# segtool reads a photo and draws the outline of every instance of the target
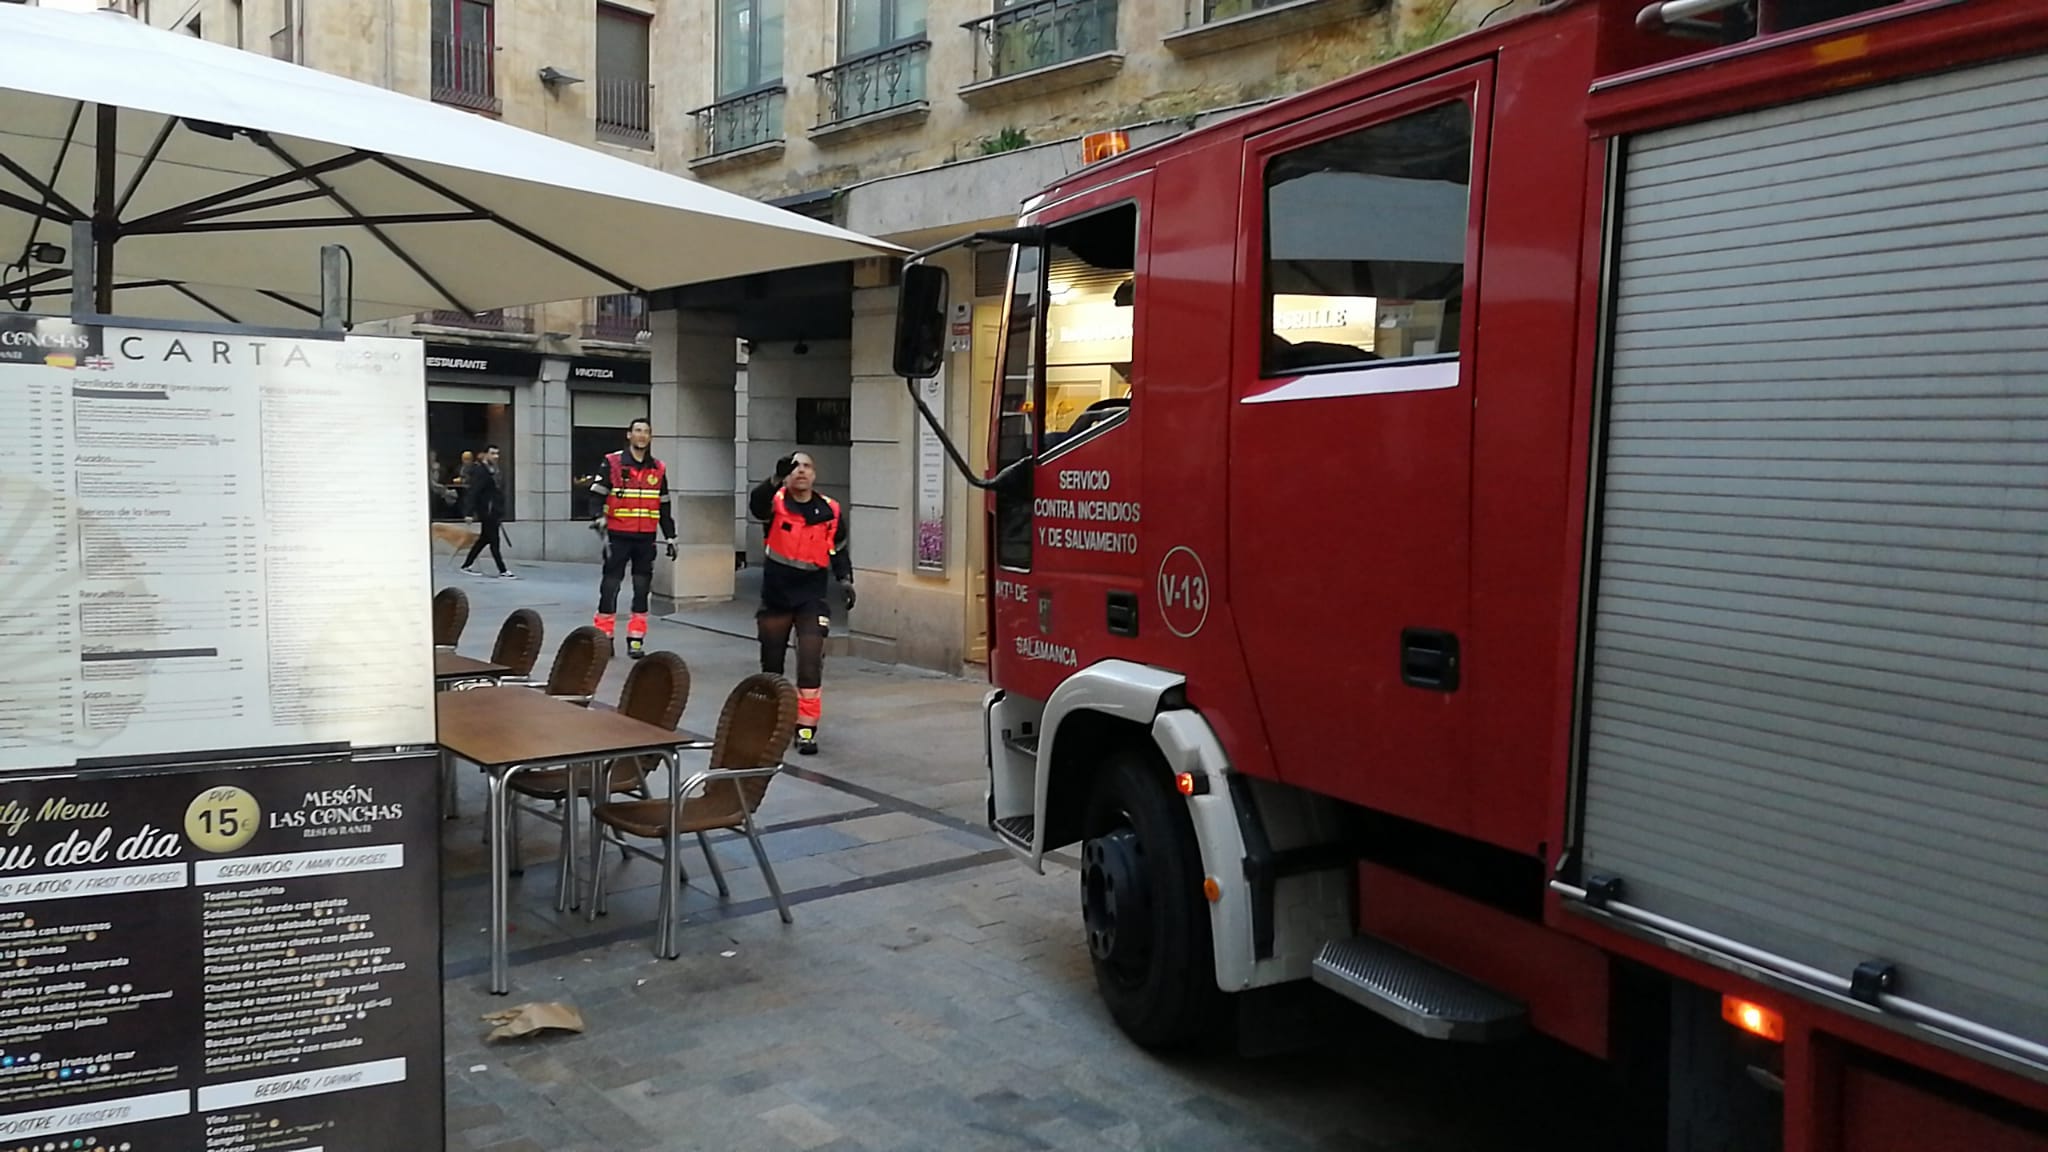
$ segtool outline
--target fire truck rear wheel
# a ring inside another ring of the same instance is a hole
[[[1216,984],[1208,908],[1203,899],[1199,849],[1184,802],[1168,788],[1165,770],[1135,751],[1118,753],[1103,764],[1089,802],[1081,888],[1084,919],[1098,987],[1117,1025],[1139,1045],[1157,1049],[1185,1047],[1216,1038],[1225,1002]]]

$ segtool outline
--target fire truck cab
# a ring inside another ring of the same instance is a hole
[[[987,479],[992,688],[984,710],[991,828],[1029,864],[1071,851],[1098,985],[1121,1028],[1148,1047],[1207,1037],[1266,989],[1312,981],[1427,1036],[1482,1043],[1537,1030],[1596,1055],[1666,1067],[1669,1149],[2048,1148],[2048,6],[2032,0],[1562,0],[1334,84],[1084,169],[1028,204],[1017,228],[966,240],[1012,248]],[[903,270],[896,367],[913,380],[937,369],[946,329],[946,274],[916,259]]]

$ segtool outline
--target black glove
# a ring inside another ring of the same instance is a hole
[[[673,561],[677,556],[677,546],[673,539],[663,540],[666,551],[667,558]]]
[[[773,478],[776,485],[781,486],[795,466],[793,454],[777,459]]]
[[[848,580],[842,583],[846,607],[849,612],[853,610],[856,602],[856,591],[852,581]]]

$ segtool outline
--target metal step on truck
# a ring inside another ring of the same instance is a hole
[[[2048,4],[2037,0],[1562,0],[1334,84],[1082,169],[1029,203],[1017,227],[956,243],[1009,249],[1011,273],[991,402],[986,491],[992,686],[985,709],[990,825],[1030,865],[1064,849],[1080,859],[1080,917],[1108,1009],[1136,1043],[1165,1048],[1211,1037],[1265,990],[1317,984],[1430,1038],[1483,1044],[1536,1033],[1655,1072],[1662,1144],[1673,1152],[1995,1152],[2048,1148]],[[915,381],[943,364],[950,288],[937,249],[903,269],[896,368]]]

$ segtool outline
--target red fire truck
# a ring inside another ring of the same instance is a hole
[[[1488,1042],[1531,1030],[1658,1074],[1669,1149],[2000,1152],[2048,1147],[2048,3],[2037,0],[1562,0],[1334,84],[1085,168],[1029,203],[1018,227],[957,242],[1012,249],[986,488],[992,682],[985,718],[991,826],[1030,864],[1066,851],[1082,870],[1082,922],[1108,1009],[1138,1044],[1167,1047],[1206,1037],[1276,989],[1324,986],[1430,1038]],[[947,277],[924,253],[904,268],[896,366],[908,378],[932,376],[944,352]]]

